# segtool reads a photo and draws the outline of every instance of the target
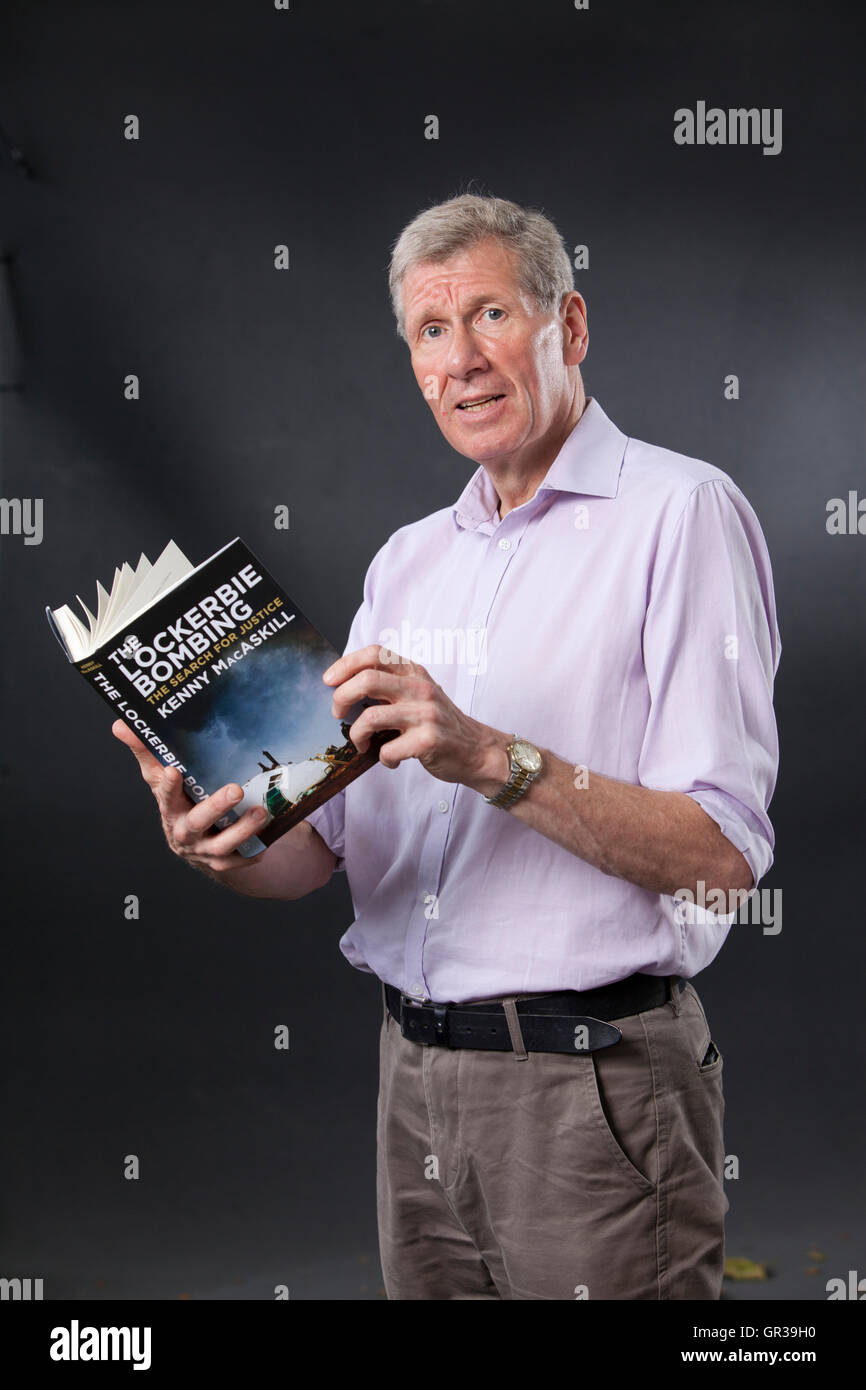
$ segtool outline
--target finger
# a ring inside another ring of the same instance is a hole
[[[387,768],[394,770],[401,762],[411,758],[417,758],[421,753],[429,751],[429,742],[413,726],[400,736],[385,743],[379,751],[379,762]]]
[[[209,830],[217,820],[243,800],[243,791],[238,783],[228,783],[198,803],[186,815],[186,830],[196,838]]]
[[[407,730],[420,722],[420,715],[416,708],[406,702],[401,703],[371,706],[364,710],[353,723],[349,731],[349,738],[359,753],[364,754],[368,749],[371,736],[380,730]]]
[[[152,788],[161,811],[166,818],[173,821],[182,815],[187,815],[196,804],[187,794],[184,789],[182,773],[176,766],[160,766],[160,774]]]
[[[154,782],[161,774],[163,766],[147,748],[143,742],[135,735],[127,723],[122,720],[116,720],[111,727],[112,734],[130,749],[138,762],[142,775],[149,785],[153,786]]]
[[[247,812],[236,822],[227,828],[212,834],[205,832],[194,841],[198,852],[211,863],[214,857],[223,858],[233,856],[241,844],[256,834],[263,826],[267,818],[267,812],[262,808],[254,808]],[[250,861],[238,854],[236,858],[245,864]]]
[[[366,668],[390,670],[397,666],[403,669],[408,668],[424,674],[423,669],[410,661],[380,644],[372,644],[339,658],[323,675],[323,679],[330,685],[338,685]]]
[[[207,858],[207,867],[216,872],[223,872],[251,867],[259,863],[266,851],[263,851],[253,856],[245,857],[236,852],[216,859]]]
[[[334,692],[332,703],[332,711],[336,717],[341,717],[364,697],[368,697],[381,700],[396,701],[407,696],[407,680],[412,678],[411,673],[395,674],[385,670],[368,668],[343,682]]]

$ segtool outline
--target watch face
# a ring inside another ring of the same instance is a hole
[[[542,761],[539,751],[530,743],[524,740],[516,740],[512,746],[511,752],[515,761],[524,772],[531,773],[536,773],[541,769]]]

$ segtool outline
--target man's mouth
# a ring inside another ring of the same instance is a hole
[[[458,404],[457,409],[466,412],[473,413],[482,411],[489,408],[494,403],[503,398],[504,393],[478,398]]]

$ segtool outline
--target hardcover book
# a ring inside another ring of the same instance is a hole
[[[143,554],[134,570],[127,564],[116,570],[110,593],[98,582],[95,616],[78,597],[82,617],[67,606],[46,610],[48,621],[68,659],[164,765],[179,767],[187,795],[196,803],[229,782],[241,784],[245,797],[215,824],[224,829],[254,806],[264,806],[270,819],[238,848],[244,857],[257,854],[378,761],[378,750],[394,731],[375,734],[366,753],[360,754],[348,737],[351,725],[368,702],[360,701],[341,723],[330,713],[333,689],[322,682],[322,674],[340,655],[314,627],[238,537],[196,568],[172,541],[152,566]]]

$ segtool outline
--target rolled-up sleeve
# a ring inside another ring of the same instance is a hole
[[[772,864],[775,838],[768,812],[778,773],[778,736],[773,704],[773,686],[781,652],[770,558],[758,519],[746,498],[731,480],[712,479],[699,483],[690,493],[652,577],[643,636],[643,657],[652,702],[637,771],[642,786],[681,791],[696,801],[747,859],[756,886]]]
[[[337,857],[337,861],[334,866],[334,871],[345,871],[345,788],[327,802],[309,814],[305,819],[314,828]]]

